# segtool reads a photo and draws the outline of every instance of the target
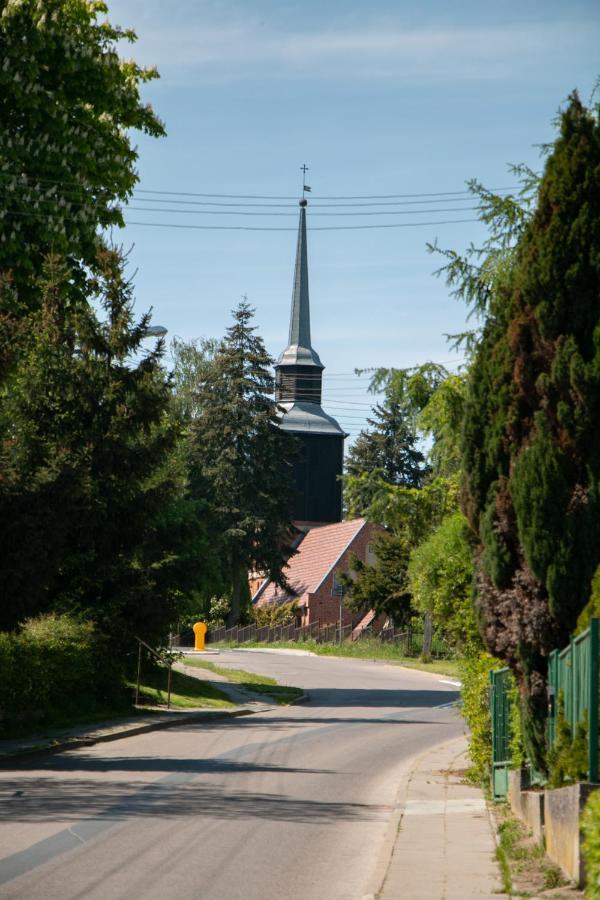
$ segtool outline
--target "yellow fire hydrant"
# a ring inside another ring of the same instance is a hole
[[[197,622],[193,625],[193,629],[195,637],[195,642],[194,651],[205,651],[205,637],[207,630],[207,625],[202,622]]]

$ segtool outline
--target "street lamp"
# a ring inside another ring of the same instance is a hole
[[[343,605],[343,600],[345,593],[345,588],[343,584],[339,582],[335,574],[334,573],[331,592],[333,596],[339,596],[339,631],[338,642],[340,646],[342,643],[342,627]]]
[[[168,329],[164,326],[160,325],[147,326],[144,335],[146,337],[164,337],[168,333]]]

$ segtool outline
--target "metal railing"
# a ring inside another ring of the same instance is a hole
[[[587,746],[588,768],[587,777],[590,782],[597,782],[600,772],[599,720],[600,694],[600,619],[593,618],[588,629],[571,639],[567,647],[548,654],[548,700],[547,735],[548,747],[552,748],[557,740],[557,728],[559,713],[563,715],[569,726],[571,737],[575,737],[579,725],[587,719]],[[511,694],[514,684],[513,676],[507,667],[490,672],[490,703],[492,738],[492,778],[495,798],[506,796],[511,758],[510,746]],[[538,783],[541,777],[529,762],[531,780]]]
[[[576,733],[577,727],[587,716],[588,744],[588,780],[595,783],[599,778],[599,749],[598,726],[600,695],[599,687],[600,619],[592,619],[589,627],[582,633],[572,638],[568,646],[560,651],[554,651],[549,655],[548,678],[549,707],[548,724],[548,743],[551,748],[557,740],[557,722],[559,711],[559,697],[563,701],[561,711],[569,725],[572,738]]]
[[[171,652],[171,650],[160,650],[153,648],[142,639],[135,635],[138,646],[137,674],[135,694],[135,705],[137,706],[139,701],[142,667],[143,649],[162,665],[167,667],[167,708],[170,709],[171,703],[172,665],[177,660],[178,655]]]

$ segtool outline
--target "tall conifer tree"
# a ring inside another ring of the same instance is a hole
[[[351,485],[352,514],[364,515],[371,505],[375,492],[370,483],[360,477],[377,471],[386,484],[419,488],[427,471],[424,455],[417,447],[417,435],[405,405],[388,386],[384,400],[374,406],[372,415],[366,419],[370,428],[361,431],[350,449],[346,463],[347,484]]]
[[[560,118],[560,132],[547,161],[540,185],[536,211],[520,237],[511,266],[492,291],[482,337],[472,365],[466,409],[464,460],[466,475],[463,507],[479,539],[478,582],[483,631],[489,649],[512,667],[518,677],[524,703],[529,751],[534,761],[543,767],[547,656],[552,649],[565,643],[589,597],[592,576],[600,561],[600,210],[600,125],[597,115],[584,107],[575,93]]]
[[[28,315],[18,360],[10,366],[0,397],[0,597],[0,627],[13,627],[27,616],[51,609],[84,611],[117,641],[125,646],[135,632],[153,640],[163,636],[174,616],[177,598],[190,584],[190,577],[210,549],[202,543],[202,523],[184,497],[169,463],[176,431],[167,415],[170,396],[168,380],[161,364],[162,346],[144,352],[143,343],[150,317],[133,320],[132,287],[124,275],[121,255],[107,250],[97,262],[100,274],[95,285],[101,311],[98,316],[91,304],[68,304],[70,268],[57,257],[48,258],[40,287],[41,309]],[[8,320],[14,294],[4,293]]]
[[[293,482],[290,460],[294,441],[277,427],[276,410],[272,397],[274,385],[271,369],[273,362],[251,323],[254,310],[244,301],[232,312],[234,320],[197,390],[197,416],[193,422],[194,466],[201,476],[204,489],[210,491],[211,501],[227,555],[227,566],[231,588],[231,607],[228,619],[228,626],[236,624],[242,612],[240,606],[250,570],[258,570],[280,584],[284,581],[282,570],[289,556],[290,516]]]

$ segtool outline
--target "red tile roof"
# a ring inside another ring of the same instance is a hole
[[[353,520],[330,525],[311,528],[301,542],[295,555],[291,557],[285,572],[287,579],[294,593],[288,594],[272,582],[268,582],[256,593],[256,603],[258,607],[275,603],[279,604],[295,598],[301,604],[306,595],[315,591],[368,521],[362,517]]]

